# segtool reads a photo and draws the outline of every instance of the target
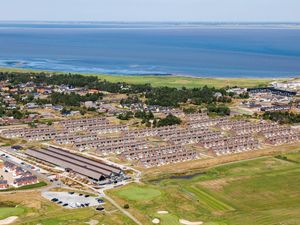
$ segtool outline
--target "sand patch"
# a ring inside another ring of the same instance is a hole
[[[201,225],[204,223],[201,221],[192,222],[187,220],[181,219],[178,221],[182,224],[187,225]]]
[[[166,211],[157,211],[158,214],[168,214],[170,212]]]
[[[154,218],[152,221],[153,224],[159,224],[160,222],[161,221],[157,218]]]
[[[89,225],[97,225],[99,222],[96,220],[91,219],[90,221],[86,222],[85,223]]]
[[[0,225],[7,225],[12,223],[16,221],[18,218],[17,216],[13,216],[9,217],[5,219],[0,220]]]

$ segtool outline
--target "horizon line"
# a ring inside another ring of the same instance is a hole
[[[12,22],[25,23],[29,22],[34,23],[74,23],[78,22],[83,23],[200,23],[225,24],[300,24],[300,21],[191,21],[178,21],[174,20],[166,21],[132,21],[112,20],[6,20],[0,19],[0,22]]]

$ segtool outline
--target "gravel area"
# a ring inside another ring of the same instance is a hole
[[[43,192],[42,195],[45,198],[49,200],[54,202],[53,199],[58,199],[55,203],[60,205],[66,208],[78,208],[90,206],[97,206],[104,203],[99,203],[97,200],[98,197],[87,197],[84,194],[80,196],[78,193],[71,194],[68,192]]]

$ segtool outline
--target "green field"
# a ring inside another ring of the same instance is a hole
[[[212,87],[217,87],[217,88],[229,86],[249,87],[253,87],[261,85],[266,85],[272,81],[271,79],[267,79],[235,78],[201,78],[178,76],[120,76],[102,75],[98,75],[100,79],[104,79],[113,82],[120,82],[120,81],[132,84],[141,84],[150,83],[153,87],[166,86],[180,88],[184,86],[188,88],[201,87],[205,85]]]
[[[24,208],[20,207],[0,207],[0,220],[4,219],[11,216],[18,216],[24,213]]]
[[[131,187],[129,186],[118,192],[118,196],[126,198],[130,200],[140,201],[145,200],[149,200],[161,195],[161,193],[159,190],[145,187]]]
[[[166,86],[180,88],[184,86],[188,88],[200,87],[206,85],[211,87],[213,86],[218,88],[228,86],[251,87],[262,85],[266,85],[272,81],[272,79],[248,78],[207,78],[203,77],[201,78],[182,76],[131,76],[116,75],[94,74],[82,74],[85,75],[90,75],[99,76],[100,79],[104,79],[108,81],[115,82],[125,82],[131,84],[141,84],[150,83],[153,87]],[[54,72],[33,70],[17,69],[4,68],[0,68],[0,71],[21,72],[27,71],[34,72],[39,72],[60,73],[58,72]],[[284,80],[282,79],[276,79],[279,80]]]
[[[152,218],[159,218],[162,225],[179,225],[179,219],[183,219],[191,221],[203,221],[205,225],[277,225],[281,224],[290,225],[300,225],[300,152],[283,155],[288,159],[280,159],[273,157],[265,157],[222,165],[210,169],[201,174],[188,179],[182,179],[178,178],[148,181],[145,185],[132,184],[128,186],[118,188],[110,191],[109,194],[121,204],[129,204],[131,212],[135,215],[145,224],[151,224]],[[138,193],[134,197],[137,187],[140,193],[140,189],[160,191],[160,195],[152,196],[146,199],[140,198]],[[170,214],[158,214],[158,210],[166,210]],[[124,189],[127,194],[129,195],[124,195]]]

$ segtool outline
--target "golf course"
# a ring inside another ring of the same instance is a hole
[[[128,204],[129,208],[128,210],[143,222],[143,224],[152,224],[152,219],[158,219],[162,225],[181,225],[180,220],[185,220],[193,222],[201,222],[205,225],[248,225],[259,224],[263,225],[280,224],[296,225],[300,223],[300,191],[299,187],[300,183],[300,151],[278,156],[270,156],[230,163],[211,168],[198,175],[181,178],[183,177],[146,181],[142,184],[132,184],[112,190],[108,192],[112,197],[122,205]],[[161,211],[165,213],[158,213]]]

